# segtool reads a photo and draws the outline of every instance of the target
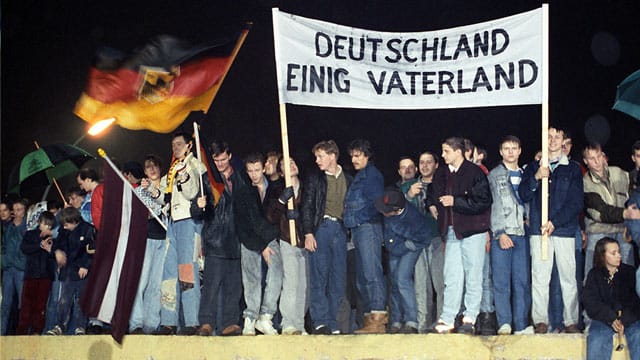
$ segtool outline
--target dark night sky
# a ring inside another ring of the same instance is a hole
[[[226,1],[167,1],[141,2],[72,0],[63,2],[25,0],[2,2],[2,194],[9,173],[20,158],[33,149],[34,139],[41,144],[75,141],[86,130],[86,124],[71,112],[85,85],[87,72],[94,52],[101,44],[129,51],[158,34],[171,34],[196,42],[216,38],[247,19],[255,23],[208,114],[194,113],[187,119],[201,122],[204,135],[209,139],[222,138],[230,143],[235,156],[243,156],[250,152],[280,148],[278,104],[271,23],[271,6],[300,15],[352,26],[387,31],[426,31],[469,24],[507,16],[538,7],[541,2],[521,0],[503,1],[438,0],[428,1],[334,0],[279,1],[256,0]],[[617,83],[640,67],[638,24],[640,5],[638,0],[600,1],[561,0],[550,3],[551,60],[550,121],[570,130],[574,136],[574,156],[579,158],[579,150],[591,135],[603,142],[611,164],[630,168],[630,145],[640,137],[640,121],[611,109]],[[370,139],[377,154],[377,163],[389,183],[396,180],[396,160],[403,155],[415,155],[426,149],[438,151],[441,139],[451,135],[466,136],[488,149],[490,166],[498,160],[497,145],[502,135],[513,134],[524,140],[521,163],[529,160],[540,146],[540,106],[520,106],[468,109],[392,111],[317,108],[287,105],[291,151],[302,164],[312,164],[310,149],[318,140],[334,138],[343,150],[351,139],[362,136]],[[170,156],[170,135],[113,128],[101,138],[85,138],[79,145],[93,153],[100,146],[119,161],[140,160],[146,153],[156,153],[168,161]]]

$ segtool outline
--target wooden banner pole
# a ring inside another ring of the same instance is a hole
[[[292,186],[291,175],[290,156],[289,151],[288,132],[286,112],[286,103],[279,103],[281,131],[283,156],[284,172],[285,186],[287,187]],[[291,245],[295,247],[297,244],[297,236],[295,220],[291,219],[289,221],[290,239]],[[290,211],[294,209],[294,196],[287,202],[287,207]]]
[[[548,145],[549,113],[549,21],[549,4],[542,4],[542,68],[543,79],[542,108],[542,137],[541,141],[542,145],[542,155],[540,167],[549,167]],[[549,188],[548,177],[542,178],[541,197],[541,225],[547,223],[548,219],[549,193]],[[548,251],[548,234],[543,232],[541,242],[541,259],[544,261],[549,260]]]

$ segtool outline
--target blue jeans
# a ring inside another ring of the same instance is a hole
[[[257,251],[248,249],[241,243],[241,266],[242,276],[243,294],[246,307],[243,312],[243,318],[249,318],[253,320],[257,319],[259,314],[262,296],[262,255]]]
[[[440,235],[431,239],[431,243],[429,247],[423,250],[416,264],[414,276],[414,283],[416,291],[416,300],[418,308],[418,315],[419,331],[424,332],[430,326],[439,319],[442,313],[444,285],[443,273],[444,265],[444,244]]]
[[[246,307],[243,313],[243,318],[249,318],[255,321],[260,314],[265,314],[274,315],[277,309],[277,302],[282,285],[282,266],[279,248],[278,240],[272,240],[268,246],[275,253],[270,256],[271,265],[267,267],[266,278],[266,284],[264,288],[264,297],[262,284],[263,272],[263,260],[261,252],[248,249],[243,245],[241,245],[241,258],[242,280]]]
[[[529,245],[528,238],[524,236],[510,235],[514,247],[501,250],[498,239],[493,239],[491,247],[491,259],[493,266],[493,279],[495,304],[498,326],[505,324],[513,324],[515,331],[521,331],[529,325],[528,317],[531,304],[530,263]]]
[[[548,308],[549,324],[551,328],[559,330],[563,328],[564,317],[563,314],[564,307],[558,270],[554,260],[554,265],[553,265],[551,277],[549,285],[549,304]]]
[[[401,256],[389,255],[389,265],[391,288],[391,307],[390,321],[392,325],[398,327],[403,323],[406,325],[417,329],[418,325],[416,296],[414,284],[414,275],[415,265],[423,249],[415,251],[411,251]]]
[[[475,320],[479,312],[482,294],[482,270],[484,262],[485,253],[486,233],[475,234],[460,240],[456,238],[453,228],[449,227],[447,235],[444,269],[444,280],[445,284],[443,312],[441,318],[446,324],[453,324],[464,298],[465,311],[463,315]]]
[[[494,300],[494,286],[492,278],[492,269],[491,258],[490,254],[485,253],[484,260],[483,268],[482,270],[483,274],[482,285],[482,295],[480,307],[480,312],[490,313],[495,311]]]
[[[260,308],[260,315],[264,314],[275,315],[278,305],[278,299],[280,296],[283,284],[283,261],[280,249],[280,241],[276,239],[270,242],[268,246],[273,252],[270,256],[269,264],[267,264],[266,283],[263,294],[262,301]],[[296,295],[302,297],[302,295]]]
[[[364,312],[377,311],[384,311],[386,303],[386,285],[383,273],[381,256],[382,250],[382,225],[379,223],[366,223],[351,229],[352,239],[355,247],[356,261],[356,286],[364,301]]]
[[[333,331],[338,330],[337,319],[338,310],[341,300],[345,296],[346,288],[346,231],[341,222],[324,219],[315,233],[317,248],[315,252],[310,252],[309,259],[310,285],[310,313],[314,326],[326,325]]]
[[[279,307],[282,318],[282,328],[292,327],[298,330],[304,330],[304,319],[309,300],[308,292],[307,259],[307,250],[296,247],[285,241],[280,241],[280,246],[283,276],[282,288]]]
[[[2,270],[2,294],[1,317],[1,325],[2,335],[6,335],[8,322],[14,298],[18,300],[18,310],[21,305],[22,289],[24,281],[24,272],[13,267]]]
[[[182,309],[185,326],[198,326],[198,310],[200,306],[200,292],[199,269],[198,264],[195,260],[195,241],[201,230],[201,225],[190,219],[175,221],[169,221],[167,232],[168,248],[165,254],[163,276],[161,288],[161,325],[170,326],[179,326],[179,310]],[[179,265],[187,266],[193,265],[194,281],[193,287],[181,289],[178,273]]]
[[[624,224],[627,228],[629,233],[636,244],[638,249],[638,254],[640,257],[640,220],[625,220]]]
[[[132,310],[129,322],[129,329],[133,330],[137,328],[142,328],[147,333],[154,331],[160,325],[161,297],[161,285],[163,273],[164,259],[164,254],[168,244],[165,240],[153,239],[147,239],[144,259],[137,291]]]
[[[79,300],[83,293],[88,278],[76,281],[61,281],[60,298],[58,303],[56,325],[60,326],[63,330],[66,330],[68,326],[73,324],[76,328],[85,328],[87,323],[87,319],[79,305]]]
[[[610,359],[613,351],[613,336],[614,332],[611,326],[596,320],[592,320],[587,339],[587,360],[595,360]],[[628,326],[625,326],[624,333],[626,338],[631,360],[640,360],[640,321],[637,321]]]
[[[44,331],[51,329],[56,325],[57,313],[57,305],[59,301],[61,289],[61,283],[58,279],[57,272],[51,285],[51,289],[48,300],[45,318],[45,326]]]

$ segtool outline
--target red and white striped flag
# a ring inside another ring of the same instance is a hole
[[[112,337],[119,343],[127,330],[129,319],[137,289],[145,252],[147,234],[148,212],[147,208],[133,192],[133,190],[116,171],[109,160],[105,157],[104,174],[104,191],[101,228],[97,235],[96,248],[86,287],[80,302],[82,308],[86,315],[111,324]]]

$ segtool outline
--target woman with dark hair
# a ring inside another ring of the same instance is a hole
[[[604,237],[596,243],[593,262],[593,267],[589,272],[583,292],[583,306],[592,320],[587,339],[587,359],[597,360],[610,358],[612,353],[614,333],[626,336],[629,351],[632,360],[640,360],[640,299],[635,291],[636,280],[634,267],[621,263],[621,257],[619,245],[615,239]]]

